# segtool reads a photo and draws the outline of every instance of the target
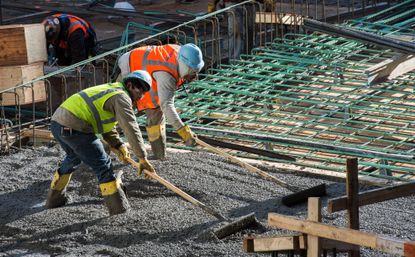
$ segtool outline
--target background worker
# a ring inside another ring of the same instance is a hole
[[[142,99],[137,102],[137,106],[139,111],[145,110],[147,118],[146,129],[155,159],[164,159],[166,152],[166,144],[165,117],[181,137],[186,144],[190,146],[195,144],[194,135],[188,126],[183,123],[176,110],[174,104],[174,93],[186,82],[192,81],[204,66],[203,56],[201,50],[195,45],[190,43],[182,46],[170,44],[159,46],[145,46],[134,49],[126,53],[119,58],[118,64],[121,74],[121,78],[127,74],[132,70],[141,69],[146,70],[153,77],[153,82],[150,91],[146,93]]]
[[[46,37],[48,45],[48,51],[51,44],[54,53],[48,53],[52,56],[57,59],[57,63],[64,66],[73,64],[89,58],[91,56],[95,56],[97,44],[96,34],[91,25],[84,20],[76,16],[68,14],[56,14],[48,17],[42,22],[45,25]]]
[[[154,173],[154,169],[148,161],[141,133],[137,124],[133,110],[133,103],[140,99],[150,88],[152,80],[149,74],[144,71],[135,71],[125,76],[122,82],[106,84],[85,89],[71,96],[57,109],[52,117],[51,130],[53,135],[67,154],[57,171],[56,169],[48,194],[46,208],[55,208],[65,205],[68,200],[66,190],[72,174],[79,166],[83,162],[92,168],[97,176],[101,192],[109,211],[110,215],[122,213],[129,209],[129,204],[124,192],[120,188],[121,181],[117,181],[113,172],[111,160],[105,151],[101,140],[95,135],[100,133],[112,148],[118,149],[120,159],[125,162],[130,155],[127,147],[120,139],[115,127],[118,123],[124,132],[135,154],[139,159],[140,166],[139,175],[145,169]]]

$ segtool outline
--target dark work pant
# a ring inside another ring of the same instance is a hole
[[[78,168],[82,161],[83,162],[93,169],[98,178],[99,184],[115,180],[115,176],[113,172],[111,160],[105,151],[102,143],[100,139],[98,139],[96,135],[92,133],[84,133],[74,130],[66,130],[65,127],[54,121],[51,122],[51,131],[56,140],[58,141],[65,152],[66,152],[66,156],[60,166],[59,173],[62,175],[71,173]]]

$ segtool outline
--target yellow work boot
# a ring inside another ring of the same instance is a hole
[[[130,208],[130,206],[127,198],[124,192],[121,187],[121,181],[117,181],[115,180],[113,181],[112,181],[100,184],[100,189],[106,205],[109,211],[109,215],[114,215],[123,213],[127,212]]]
[[[146,127],[148,137],[155,159],[162,160],[160,159],[165,159],[166,153],[166,140],[165,125],[153,125],[155,126],[150,126]]]
[[[53,173],[54,174],[50,187],[47,197],[46,206],[48,209],[60,207],[64,205],[69,202],[70,199],[66,192],[67,185],[69,184],[72,174],[68,174],[60,175],[58,171],[58,170]]]

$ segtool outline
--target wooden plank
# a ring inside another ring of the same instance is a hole
[[[346,181],[347,206],[347,209],[349,228],[359,230],[359,216],[358,193],[359,189],[358,178],[358,161],[355,157],[353,158],[347,158],[346,163],[346,172],[347,176]],[[354,257],[360,257],[360,251],[359,250],[355,251],[350,251],[347,256]]]
[[[17,66],[0,66],[0,91],[12,88],[19,84],[27,82],[33,79],[44,75],[43,68],[43,63],[35,63],[33,64]],[[27,104],[32,103],[34,97],[34,102],[46,101],[45,81],[38,81],[33,84],[34,96],[29,84],[28,87],[24,87],[14,90],[9,90],[2,94],[2,103],[0,104],[7,105]],[[15,97],[18,96],[18,99]]]
[[[404,244],[409,242],[389,238],[366,232],[345,228],[341,228],[312,221],[307,221],[287,216],[274,213],[269,213],[268,218],[268,225],[280,228],[308,234],[316,236],[362,246],[368,247],[392,254],[404,255]]]
[[[308,220],[312,221],[321,222],[321,203],[320,198],[316,197],[312,197],[308,198]],[[319,237],[318,237],[311,235],[307,235],[307,256],[310,257],[320,257],[321,253],[321,245]]]
[[[371,190],[359,193],[359,200],[358,202],[359,206],[362,206],[393,199],[401,197],[409,196],[415,194],[415,182],[402,183],[403,184],[386,187],[378,189]],[[334,198],[329,200],[327,209],[329,213],[333,213],[339,211],[347,209],[347,196],[341,196],[343,197]]]
[[[297,15],[287,14],[272,12],[256,12],[255,17],[255,23],[263,23],[274,24],[295,25],[303,25],[303,19],[301,16]]]
[[[46,42],[44,26],[40,23],[38,24],[12,25],[0,26],[0,66],[23,65],[31,64],[37,62],[47,62],[47,57]]]
[[[34,138],[36,139],[40,139],[53,140],[54,138],[51,132],[47,130],[37,129],[32,130],[34,129],[28,128],[30,129],[24,129],[21,133],[21,138],[28,137]]]
[[[336,252],[347,252],[351,250],[354,250],[359,248],[359,246],[342,242],[328,239],[324,238],[320,238],[321,246],[322,249],[325,250],[331,250],[336,249]]]
[[[383,61],[365,70],[365,74],[367,74],[367,81],[368,85],[375,85],[384,82],[384,81],[393,79],[399,76],[411,71],[415,69],[415,55],[399,54],[391,58]]]
[[[277,251],[294,250],[295,246],[295,241],[296,241],[295,237],[297,237],[297,241],[299,242],[299,249],[306,249],[305,244],[305,236],[301,235],[294,235],[292,236],[288,236],[266,237],[248,237],[244,238],[243,244],[243,248],[245,252],[266,252]]]
[[[302,250],[306,249],[306,235],[297,234],[299,235],[281,236],[261,237],[257,237],[251,236],[244,238],[243,243],[243,248],[245,252],[265,252],[286,251],[295,250],[295,241],[298,241],[298,249]],[[333,240],[322,238],[320,238],[321,248],[325,250],[329,250],[336,249],[337,252],[345,252],[351,250],[356,249],[356,245],[349,244]]]

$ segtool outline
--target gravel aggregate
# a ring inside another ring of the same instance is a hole
[[[53,171],[65,154],[58,145],[46,147],[27,148],[10,155],[0,156],[0,256],[201,256],[267,256],[263,254],[244,253],[242,249],[242,238],[248,234],[278,235],[293,233],[266,226],[267,214],[273,212],[303,218],[307,217],[307,206],[304,204],[291,208],[281,205],[281,196],[291,193],[286,189],[249,173],[242,168],[229,163],[219,156],[203,152],[190,152],[186,153],[170,151],[166,161],[152,161],[159,175],[166,179],[197,199],[232,219],[254,212],[258,220],[264,225],[247,229],[221,240],[200,237],[207,231],[223,224],[199,208],[186,201],[156,182],[136,176],[135,170],[131,167],[120,163],[112,155],[115,171],[123,171],[123,180],[128,189],[129,200],[132,208],[129,213],[109,217],[100,194],[96,178],[92,170],[84,166],[74,173],[68,191],[72,199],[68,205],[60,208],[48,210],[44,208],[46,197]],[[415,197],[411,196],[366,206],[360,208],[360,222],[361,230],[407,240],[415,240]],[[345,194],[345,184],[306,176],[267,171],[293,185],[310,187],[322,183],[327,183],[329,196],[322,198],[323,212],[323,222],[340,226],[346,226],[346,212],[328,214],[325,206],[329,198]],[[392,256],[370,249],[362,248],[362,256]]]

